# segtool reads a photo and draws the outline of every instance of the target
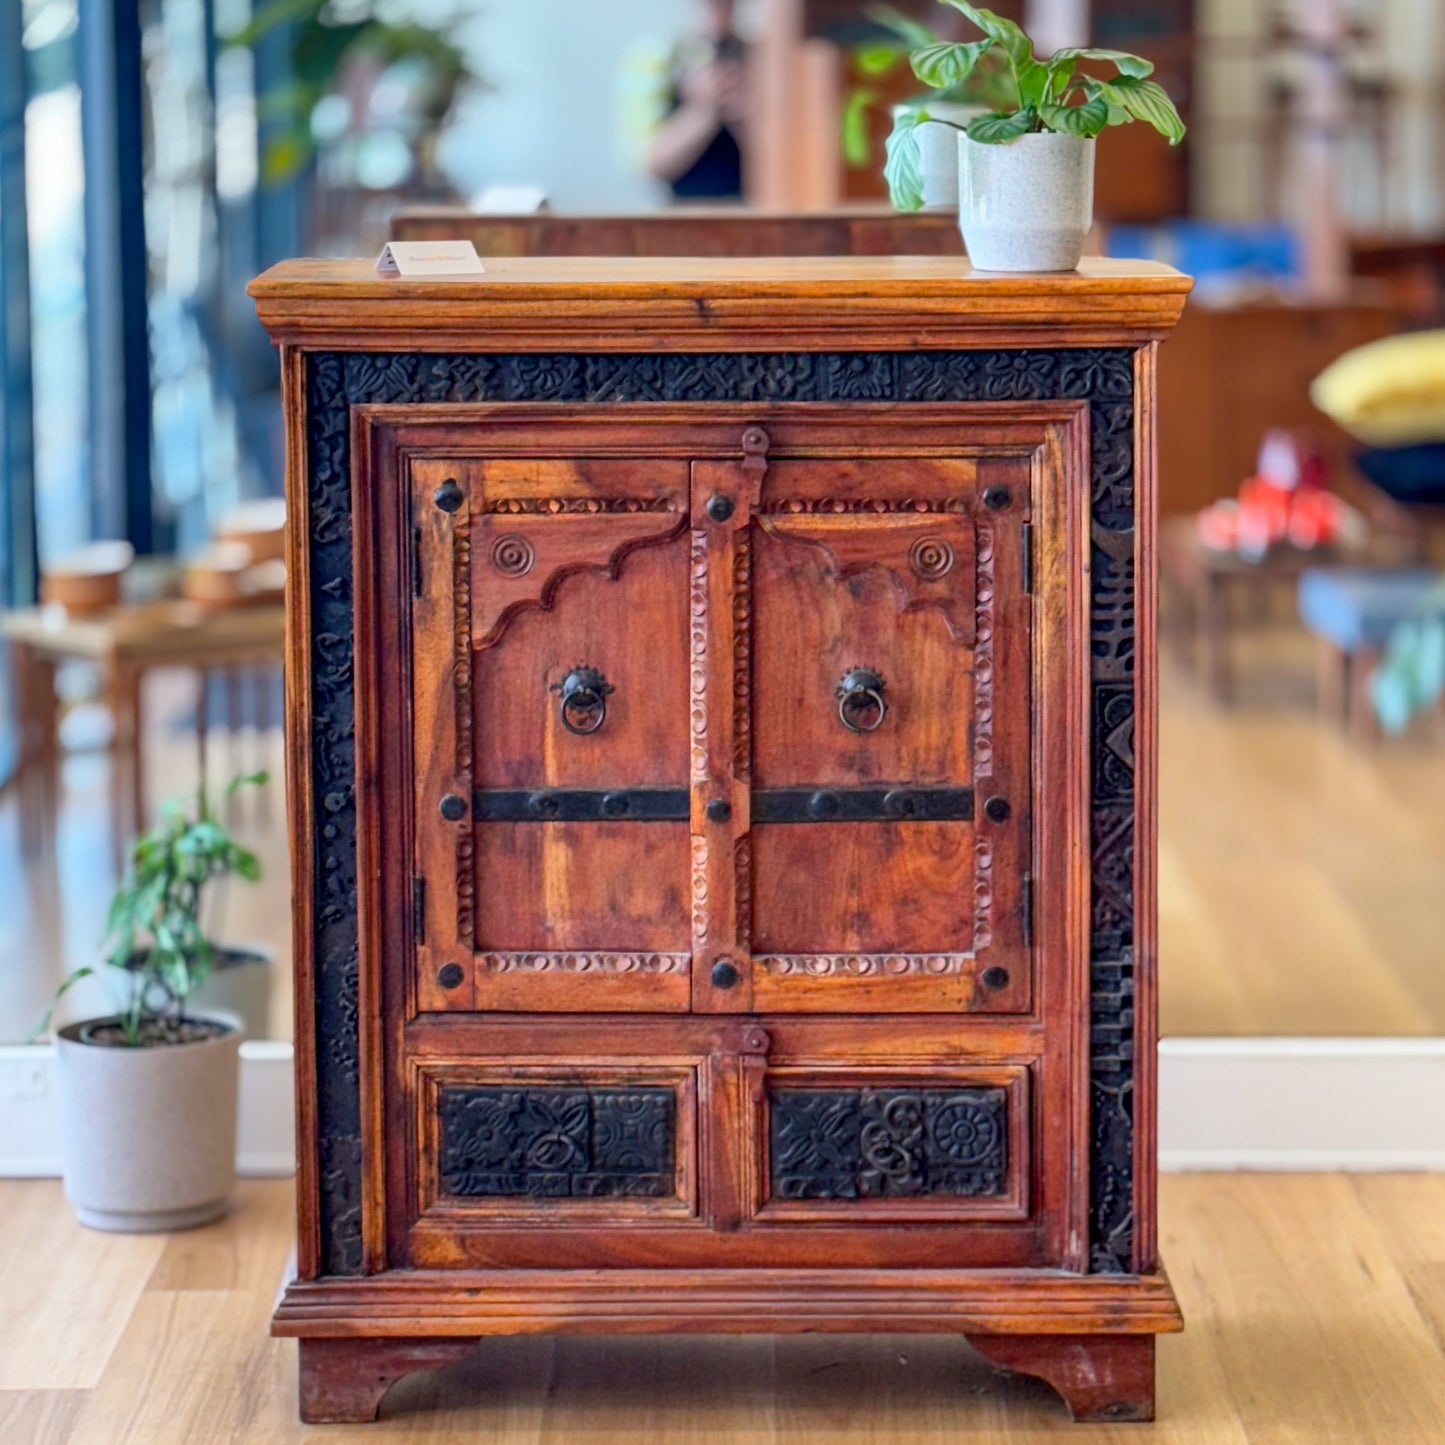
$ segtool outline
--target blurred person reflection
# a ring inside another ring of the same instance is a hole
[[[670,91],[663,115],[651,137],[647,155],[648,170],[668,185],[675,199],[739,199],[742,193],[742,151],[746,136],[748,89],[745,45],[735,29],[735,0],[702,0],[698,31],[675,46],[670,63]]]

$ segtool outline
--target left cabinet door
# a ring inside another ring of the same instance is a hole
[[[687,466],[669,459],[452,459],[411,459],[413,708],[419,932],[417,1000],[422,1010],[686,1012],[690,1003]]]

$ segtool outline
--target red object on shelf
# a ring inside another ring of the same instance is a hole
[[[1267,433],[1260,451],[1257,474],[1242,483],[1237,498],[1215,503],[1199,512],[1196,523],[1200,540],[1211,549],[1235,552],[1248,559],[1260,559],[1273,547],[1287,543],[1302,550],[1311,550],[1336,543],[1348,510],[1327,487],[1327,470],[1323,456],[1299,433],[1278,428]]]

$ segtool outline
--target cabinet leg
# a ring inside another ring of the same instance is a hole
[[[967,1342],[994,1366],[1043,1379],[1066,1401],[1075,1422],[1125,1421],[1153,1421],[1155,1410],[1155,1337],[1151,1335],[970,1335]]]
[[[445,1366],[467,1357],[477,1346],[476,1339],[437,1338],[304,1338],[299,1340],[299,1377],[300,1419],[306,1423],[367,1423],[376,1419],[382,1399],[391,1385],[409,1373]]]

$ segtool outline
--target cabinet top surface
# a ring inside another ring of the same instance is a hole
[[[372,260],[291,260],[263,272],[249,287],[261,320],[277,341],[308,346],[406,345],[430,350],[588,346],[627,350],[779,346],[791,349],[982,345],[1131,344],[1163,336],[1176,321],[1192,281],[1165,264],[1087,257],[1077,272],[1024,275],[975,272],[964,258],[949,255],[767,258],[616,257],[486,258],[484,276],[405,280],[377,275]]]

